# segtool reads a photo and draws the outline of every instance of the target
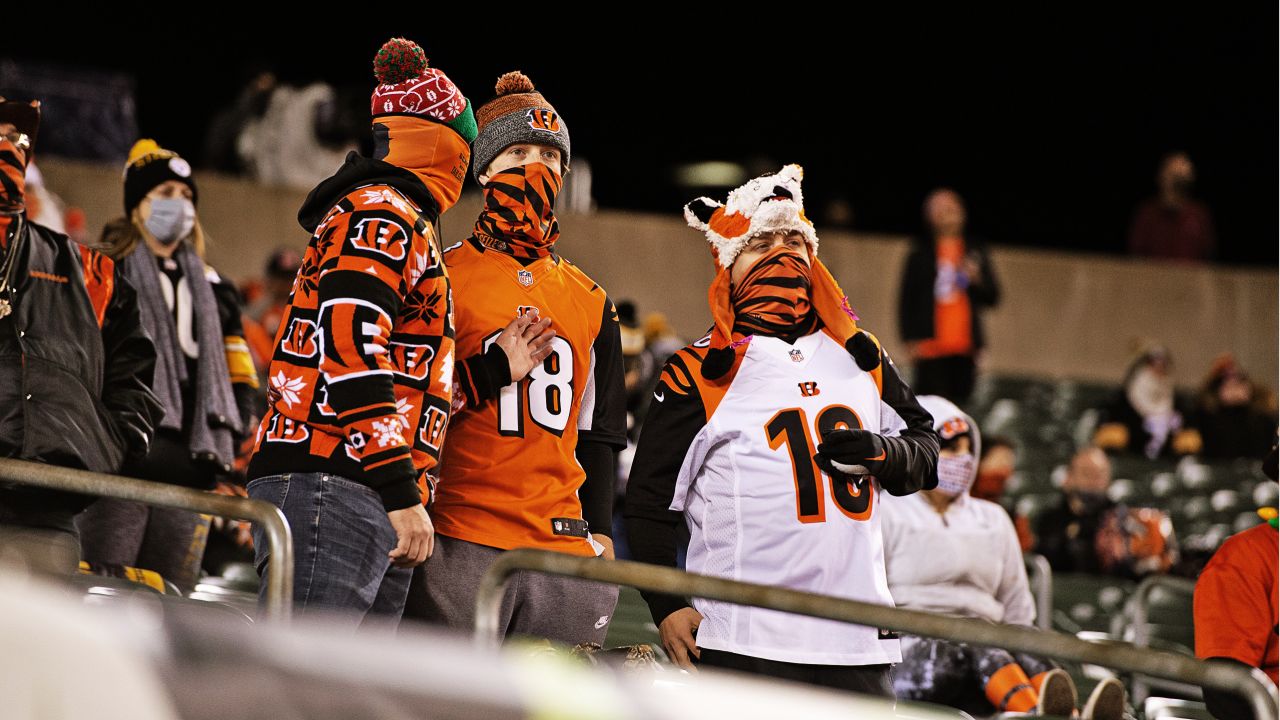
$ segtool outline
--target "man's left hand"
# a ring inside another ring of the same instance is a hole
[[[610,560],[615,560],[615,553],[612,539],[608,536],[601,534],[592,534],[592,539],[604,547],[603,551],[598,557]]]

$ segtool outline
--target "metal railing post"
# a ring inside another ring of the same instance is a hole
[[[498,620],[507,580],[516,572],[524,570],[634,587],[642,590],[754,606],[901,632],[1116,668],[1235,693],[1248,699],[1257,718],[1271,719],[1277,716],[1276,689],[1260,671],[1203,662],[1186,656],[1136,647],[1125,643],[1095,644],[1068,635],[1017,626],[992,624],[981,620],[943,616],[788,589],[683,572],[675,569],[625,561],[611,561],[522,548],[501,554],[490,567],[481,581],[475,604],[475,641],[489,647],[502,641]]]
[[[183,487],[76,469],[12,459],[0,459],[0,481],[97,496],[108,497],[151,505],[190,511],[257,523],[264,529],[270,547],[272,568],[268,574],[264,609],[267,616],[276,620],[288,620],[292,611],[294,555],[291,534],[287,521],[279,509],[269,503],[250,499],[225,496]]]
[[[1031,575],[1030,582],[1035,591],[1036,608],[1037,612],[1036,627],[1047,631],[1052,629],[1052,600],[1053,588],[1052,571],[1047,559],[1043,555],[1028,553],[1024,555],[1024,562],[1035,571]]]

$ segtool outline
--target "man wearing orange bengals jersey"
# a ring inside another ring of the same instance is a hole
[[[300,223],[313,233],[278,332],[269,373],[269,407],[259,429],[249,471],[248,495],[278,505],[290,522],[295,546],[294,600],[302,609],[345,610],[343,617],[361,620],[369,615],[401,616],[413,568],[432,552],[433,530],[426,508],[452,405],[454,345],[452,291],[431,224],[458,200],[476,127],[470,103],[442,72],[430,66],[418,45],[399,38],[386,42],[374,62],[379,82],[372,99],[375,158],[351,153],[335,174],[314,189],[299,212]],[[534,355],[544,326],[529,319],[511,321],[495,343],[501,350]],[[254,527],[260,572],[269,559],[261,528]],[[517,376],[521,371],[514,360],[508,370]]]
[[[499,554],[513,548],[536,548],[583,556],[612,557],[611,522],[616,449],[625,447],[625,396],[619,323],[606,291],[554,251],[559,232],[553,206],[570,159],[569,135],[563,120],[523,74],[506,74],[498,81],[496,98],[478,109],[473,169],[485,192],[485,206],[471,237],[446,251],[445,259],[458,299],[455,325],[458,357],[457,409],[442,456],[440,481],[432,514],[437,533],[436,551],[416,576],[407,615],[470,630],[475,594],[484,571]],[[568,643],[602,642],[616,603],[618,589],[570,579],[528,574],[518,577],[503,604],[505,633],[538,636]],[[550,321],[556,334],[551,355],[522,382],[512,383],[491,343],[506,318],[516,311],[535,312]]]
[[[710,294],[715,327],[710,335],[673,355],[664,368],[645,422],[629,478],[626,511],[629,544],[636,560],[675,567],[677,525],[683,518],[690,531],[688,571],[890,605],[880,527],[881,492],[903,495],[936,485],[937,441],[929,414],[921,407],[873,336],[861,330],[838,284],[817,257],[818,237],[803,212],[800,167],[793,165],[734,190],[725,206],[702,197],[686,207],[686,219],[710,239],[719,269]],[[897,636],[870,628],[699,599],[688,600],[650,593],[645,595],[669,656],[682,668],[698,663],[890,697],[889,665],[900,660]]]

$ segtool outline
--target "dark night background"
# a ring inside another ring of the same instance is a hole
[[[599,206],[676,213],[692,192],[671,182],[675,164],[703,160],[734,160],[764,171],[792,161],[806,166],[806,203],[820,224],[829,201],[840,198],[852,205],[854,228],[874,232],[914,232],[923,196],[936,185],[952,185],[968,200],[972,228],[997,243],[1121,253],[1134,205],[1152,193],[1157,162],[1168,151],[1182,149],[1197,163],[1197,195],[1209,204],[1217,224],[1222,262],[1275,265],[1278,258],[1277,7],[1202,5],[1184,12],[1171,5],[1134,8],[1064,6],[1037,16],[1016,9],[944,16],[924,7],[892,21],[780,6],[767,13],[725,6],[742,24],[655,6],[561,6],[549,16],[526,17],[507,7],[463,20],[407,15],[400,21],[342,16],[335,6],[330,27],[302,28],[295,20],[242,17],[173,29],[139,21],[7,34],[0,58],[75,68],[100,68],[134,75],[139,131],[197,160],[210,117],[235,98],[254,67],[271,67],[285,83],[323,80],[347,90],[366,121],[372,57],[382,41],[396,34],[416,40],[478,106],[492,96],[493,79],[508,69],[523,69],[565,118],[573,136],[575,157],[590,159]]]

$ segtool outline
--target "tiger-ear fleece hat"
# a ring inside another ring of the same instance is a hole
[[[501,75],[495,86],[496,97],[475,110],[479,133],[473,145],[473,175],[479,183],[480,176],[500,153],[511,145],[524,143],[553,146],[560,150],[562,175],[568,172],[570,159],[570,139],[567,126],[551,104],[536,90],[532,81],[519,70]]]
[[[733,336],[734,314],[731,298],[730,268],[751,239],[762,233],[778,231],[801,233],[805,238],[811,263],[810,301],[826,329],[847,349],[861,369],[870,372],[880,365],[880,350],[876,340],[857,326],[857,317],[835,279],[817,256],[819,241],[811,221],[805,216],[801,183],[804,169],[792,163],[776,173],[759,177],[730,192],[726,204],[701,196],[685,206],[683,215],[690,226],[705,233],[717,265],[717,274],[709,292],[709,303],[714,321],[709,350],[702,365],[702,375],[711,381],[721,378],[733,367],[736,349],[746,338]]]

